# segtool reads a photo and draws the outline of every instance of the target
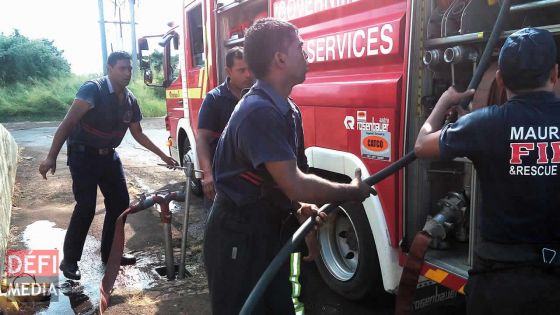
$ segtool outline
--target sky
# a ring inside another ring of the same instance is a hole
[[[63,52],[64,57],[70,62],[73,73],[82,74],[102,73],[102,64],[99,19],[98,0],[0,0],[0,33],[7,35],[11,34],[17,28],[21,34],[32,39],[38,39],[43,38],[53,40],[56,47]],[[181,0],[136,0],[135,12],[136,22],[136,38],[146,35],[160,34],[168,29],[167,23],[171,21],[180,22],[181,14]],[[111,47],[115,50],[124,50],[131,51],[130,25],[122,25],[122,37],[118,24],[106,23],[107,52],[111,53]],[[119,21],[119,15],[115,3],[121,6],[121,21],[129,21],[129,0],[103,0],[105,21]]]

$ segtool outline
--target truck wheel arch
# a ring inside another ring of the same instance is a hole
[[[389,292],[394,292],[398,286],[400,275],[403,269],[399,266],[398,253],[398,249],[391,246],[387,224],[381,203],[377,196],[371,196],[362,203],[364,212],[361,217],[366,217],[369,225],[377,253],[379,270],[380,270],[384,289]],[[355,170],[358,166],[362,171],[362,176],[366,179],[370,174],[363,162],[356,156],[351,153],[316,147],[310,147],[305,150],[309,165],[319,176],[327,174],[327,179],[335,180],[343,178],[353,178]],[[354,218],[355,214],[350,213]],[[352,298],[352,293],[348,297]]]

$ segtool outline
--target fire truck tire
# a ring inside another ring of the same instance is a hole
[[[191,191],[192,194],[199,197],[203,196],[203,192],[202,185],[200,179],[199,179],[192,175],[190,183]],[[184,148],[186,148],[187,152],[183,157],[183,165],[185,165],[187,161],[192,162],[193,160],[193,156],[192,158],[193,153],[190,149],[190,145],[189,145],[188,141],[185,141]]]
[[[336,212],[330,215],[328,220],[318,231],[318,239],[321,246],[321,256],[315,260],[319,271],[324,281],[332,290],[348,299],[354,300],[382,296],[386,294],[383,287],[378,257],[374,240],[365,211],[360,203],[344,203]]]

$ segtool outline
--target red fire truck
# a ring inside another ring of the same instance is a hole
[[[298,27],[309,59],[309,71],[304,83],[295,87],[291,95],[303,112],[306,152],[312,172],[334,181],[349,182],[358,166],[365,177],[375,173],[412,150],[417,132],[442,92],[453,84],[460,89],[466,88],[475,70],[499,11],[499,0],[186,0],[182,9],[183,23],[157,39],[164,50],[164,79],[159,85],[166,88],[167,104],[166,126],[170,133],[171,152],[181,160],[190,159],[197,165],[195,139],[198,112],[206,93],[225,79],[225,53],[228,48],[243,44],[245,30],[258,18],[270,16],[290,21]],[[477,213],[480,199],[476,173],[470,161],[464,158],[443,162],[418,161],[376,185],[377,194],[361,204],[344,204],[317,233],[322,247],[318,268],[327,285],[345,297],[359,299],[373,292],[394,292],[398,286],[403,262],[412,239],[431,216],[452,213],[453,219],[442,225],[446,237],[433,240],[421,272],[423,276],[463,294],[477,239]],[[503,37],[527,25],[545,27],[556,35],[560,34],[560,1],[513,1]],[[494,80],[497,63],[495,53],[489,68],[484,75],[471,105],[473,109],[505,101],[505,92]],[[169,61],[173,50],[179,51],[181,73],[175,78]],[[152,84],[150,65],[145,60],[141,62],[147,84]],[[139,39],[141,53],[148,50],[148,37]]]

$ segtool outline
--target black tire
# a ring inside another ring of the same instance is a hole
[[[339,207],[338,211],[332,213],[327,221],[318,231],[318,239],[321,246],[321,258],[315,260],[321,276],[329,288],[348,299],[355,300],[386,295],[383,286],[378,257],[374,240],[363,205],[355,203],[347,203]]]
[[[191,180],[190,185],[192,194],[199,197],[203,196],[203,191],[201,181],[193,175],[192,177],[191,175]],[[192,162],[191,158],[190,157],[189,152],[191,149],[190,144],[186,138],[185,140],[183,150],[184,154],[183,155],[183,167],[188,161]],[[185,172],[185,176],[187,175]]]

